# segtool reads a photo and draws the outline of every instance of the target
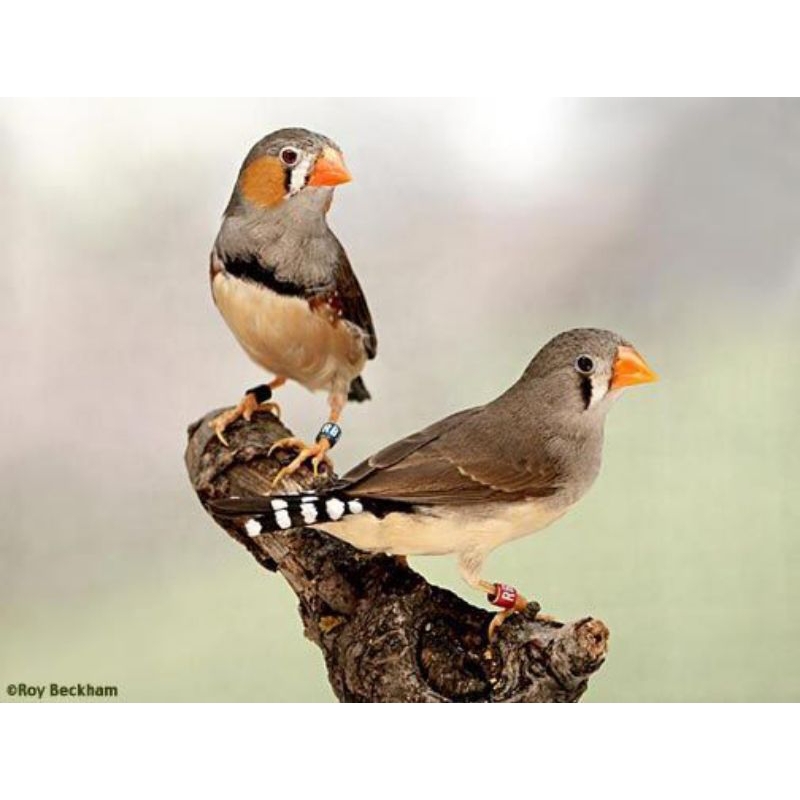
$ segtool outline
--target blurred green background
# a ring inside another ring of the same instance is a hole
[[[5,179],[0,201],[6,270],[0,301],[0,354],[4,367],[0,437],[0,697],[9,683],[115,683],[126,701],[331,701],[322,658],[304,638],[292,594],[280,578],[265,572],[201,512],[182,464],[186,425],[211,408],[232,403],[262,376],[236,344],[210,301],[207,255],[241,160],[253,141],[276,127],[303,124],[339,141],[356,180],[338,190],[331,217],[367,292],[380,339],[379,356],[364,373],[375,401],[347,409],[335,462],[342,472],[374,449],[453,410],[490,399],[515,380],[536,350],[560,329],[588,325],[612,328],[632,340],[663,380],[625,393],[608,418],[604,469],[590,496],[555,526],[494,553],[485,576],[514,584],[563,620],[592,614],[611,627],[610,655],[585,695],[588,701],[784,701],[800,699],[800,550],[798,526],[800,355],[800,102],[775,100],[515,100],[4,101],[0,106],[0,166]],[[280,397],[287,423],[300,435],[311,435],[324,414],[325,399],[291,386]],[[411,559],[426,576],[476,601],[448,558]]]

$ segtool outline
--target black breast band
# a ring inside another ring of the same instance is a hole
[[[244,258],[238,257],[234,258],[220,258],[224,265],[226,272],[233,276],[267,288],[282,296],[293,297],[306,297],[308,293],[305,287],[290,281],[281,280],[276,277],[274,268],[264,265],[255,257]]]

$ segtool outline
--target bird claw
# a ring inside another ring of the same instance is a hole
[[[319,466],[324,463],[327,473],[333,472],[333,464],[326,454],[330,447],[330,443],[324,438],[312,445],[308,445],[301,440],[293,437],[289,437],[277,441],[271,446],[268,452],[270,456],[278,449],[296,449],[300,452],[289,464],[279,470],[272,482],[273,487],[278,486],[283,480],[296,472],[304,462],[310,459],[314,477],[319,477]]]
[[[229,443],[224,434],[227,427],[238,418],[237,408],[223,412],[210,421],[209,424],[214,431],[217,438],[224,446],[229,447]]]
[[[321,463],[325,463],[325,473],[331,471],[333,466],[331,461],[324,452],[319,453],[312,458],[312,466],[314,477],[319,477],[319,467]]]
[[[281,410],[278,404],[273,402],[258,403],[254,396],[248,392],[235,408],[223,412],[208,422],[219,440],[224,446],[229,447],[229,443],[224,434],[225,430],[234,422],[240,418],[250,422],[254,413],[268,412],[280,419]]]
[[[494,615],[488,627],[487,637],[489,642],[492,644],[495,640],[499,629],[503,623],[513,612],[513,610],[505,610],[499,612]]]
[[[276,402],[267,401],[244,410],[242,414],[243,419],[249,422],[255,413],[270,413],[278,419],[281,419],[281,408]]]
[[[302,451],[307,448],[306,443],[301,439],[294,437],[285,437],[287,438],[280,439],[274,442],[268,450],[268,456],[272,456],[275,451],[281,449],[297,449]]]

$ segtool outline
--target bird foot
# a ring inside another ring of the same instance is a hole
[[[225,430],[234,422],[240,418],[248,422],[252,419],[253,414],[267,412],[280,419],[281,411],[279,405],[273,402],[259,402],[253,393],[247,393],[235,408],[223,412],[209,422],[217,437],[225,446],[230,446],[224,435]]]
[[[507,618],[517,611],[522,611],[529,606],[528,600],[520,594],[514,587],[500,583],[494,583],[491,593],[486,596],[490,603],[503,609],[495,614],[490,623],[488,630],[488,639],[491,644],[494,640],[500,627]]]
[[[278,486],[285,478],[290,476],[299,469],[304,462],[310,459],[314,476],[318,477],[320,464],[324,464],[326,473],[331,473],[333,469],[333,464],[326,454],[332,445],[328,439],[323,438],[312,445],[308,445],[302,440],[292,437],[277,440],[270,448],[268,455],[279,449],[295,449],[299,451],[297,456],[286,466],[279,470],[272,482],[273,487]]]

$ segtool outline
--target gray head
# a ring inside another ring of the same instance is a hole
[[[232,197],[225,214],[252,208],[261,210],[276,208],[293,197],[303,193],[318,193],[329,199],[333,187],[351,180],[350,174],[345,166],[340,148],[330,139],[320,134],[301,128],[286,128],[272,132],[254,145],[243,162]]]
[[[624,387],[656,380],[656,376],[629,342],[614,332],[600,329],[582,328],[569,330],[554,337],[534,357],[515,388],[536,391],[538,397],[549,405],[570,415],[593,416],[604,413],[610,403]]]

